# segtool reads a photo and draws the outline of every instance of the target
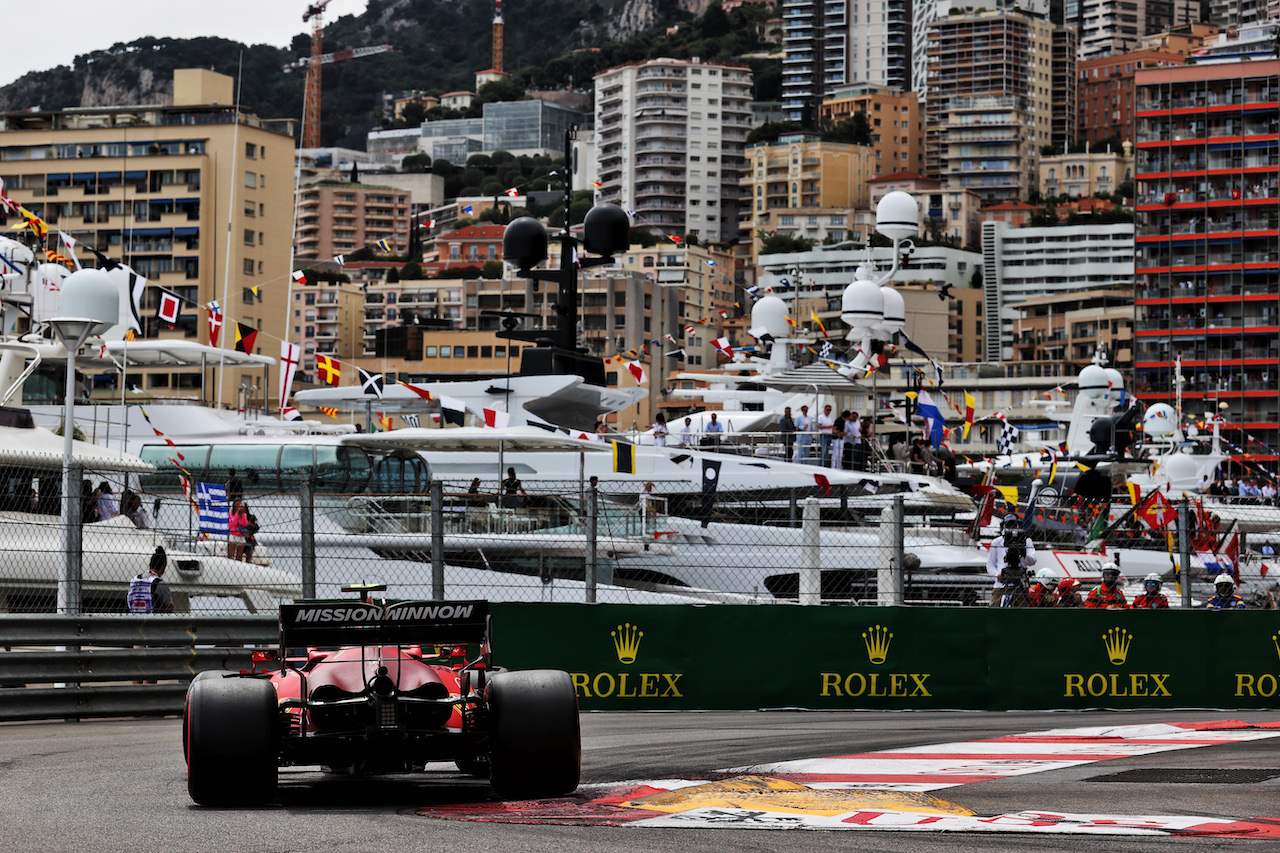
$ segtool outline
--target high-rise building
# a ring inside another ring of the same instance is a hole
[[[1134,75],[1136,70],[1143,67],[1181,65],[1185,61],[1183,56],[1165,51],[1140,50],[1126,53],[1121,53],[1080,62],[1078,77],[1078,111],[1079,141],[1095,146],[1106,140],[1132,141],[1135,137],[1134,116]]]
[[[601,184],[597,201],[617,203],[634,212],[636,225],[666,232],[695,235],[705,242],[727,241],[736,237],[741,175],[745,166],[744,146],[751,119],[751,73],[748,66],[661,58],[612,68],[595,75],[597,170]]]
[[[1040,147],[1053,144],[1055,129],[1065,133],[1066,113],[1055,117],[1055,105],[1061,100],[1060,90],[1074,86],[1064,78],[1069,74],[1074,80],[1075,58],[1062,50],[1064,42],[1054,35],[1058,28],[1044,18],[1013,10],[947,16],[929,27],[929,77],[926,113],[926,172],[942,179],[949,188],[970,188],[991,202],[1025,198],[1037,187],[1037,165]]]
[[[290,246],[293,215],[293,138],[234,106],[232,78],[197,68],[174,71],[174,93],[171,105],[95,107],[50,111],[24,111],[0,115],[3,152],[0,172],[7,195],[47,221],[53,234],[64,231],[77,241],[83,261],[92,265],[86,246],[125,262],[149,281],[141,312],[144,338],[185,338],[207,343],[210,335],[204,306],[215,299],[223,303],[222,347],[231,348],[237,323],[259,330],[255,351],[275,357],[287,328]],[[259,388],[258,399],[275,397],[275,390],[262,388],[262,368],[220,370],[168,366],[130,370],[124,381],[152,395],[234,400],[242,382]],[[161,328],[155,317],[161,288],[177,294],[184,301],[181,322],[172,328]],[[15,224],[11,213],[7,222],[0,216],[0,228]],[[221,395],[212,385],[221,380]]]
[[[1225,436],[1261,458],[1275,459],[1280,423],[1277,396],[1280,362],[1276,341],[1280,330],[1280,223],[1277,218],[1280,147],[1276,138],[1280,61],[1255,59],[1247,62],[1204,63],[1174,67],[1139,69],[1136,74],[1138,212],[1135,389],[1139,398],[1151,401],[1172,401],[1177,389],[1175,363],[1181,357],[1183,408],[1189,413],[1215,412],[1225,402]]]
[[[906,89],[912,88],[912,4],[907,0],[783,0],[783,108],[789,120],[811,123],[816,117],[819,106],[837,88],[857,84],[866,84]]]

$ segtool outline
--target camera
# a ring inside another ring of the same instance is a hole
[[[1026,532],[1019,527],[1010,526],[1005,528],[1003,535],[1005,549],[1005,563],[1002,569],[1001,582],[1005,584],[1017,583],[1025,579],[1027,570],[1024,565],[1027,555],[1027,544],[1028,538]]]

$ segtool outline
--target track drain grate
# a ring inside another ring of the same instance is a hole
[[[1280,769],[1239,769],[1163,768],[1145,769],[1128,770],[1091,779],[1096,782],[1197,784],[1256,784],[1280,777]]]

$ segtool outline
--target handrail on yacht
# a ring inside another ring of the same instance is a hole
[[[0,405],[6,404],[21,387],[42,361],[42,356],[38,348],[32,345],[18,342],[0,342],[0,349],[21,352],[31,357],[24,370],[0,398]]]

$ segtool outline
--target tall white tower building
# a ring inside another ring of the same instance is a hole
[[[615,67],[595,75],[596,160],[600,184],[597,201],[616,203],[635,213],[636,225],[674,234],[693,234],[705,242],[727,241],[737,236],[739,182],[745,166],[744,151],[746,136],[751,126],[752,77],[748,66],[662,58]]]

